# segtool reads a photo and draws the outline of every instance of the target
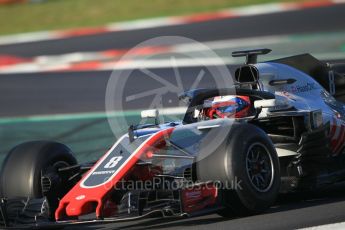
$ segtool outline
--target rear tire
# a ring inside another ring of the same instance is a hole
[[[233,123],[229,137],[215,152],[208,157],[197,162],[197,176],[199,180],[219,180],[223,186],[218,192],[218,200],[223,209],[218,212],[221,216],[227,217],[236,215],[243,216],[257,214],[266,210],[274,203],[280,188],[280,171],[279,160],[273,144],[265,132],[259,128],[251,124],[243,123]],[[205,175],[214,175],[213,179]]]

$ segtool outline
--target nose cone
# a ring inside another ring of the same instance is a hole
[[[91,213],[95,211],[97,204],[97,202],[95,201],[85,200],[81,200],[75,199],[75,200],[69,203],[66,208],[66,212],[67,216],[79,216]]]

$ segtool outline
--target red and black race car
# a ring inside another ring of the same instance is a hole
[[[36,141],[20,144],[9,152],[3,163],[0,176],[1,220],[5,227],[55,227],[79,224],[107,223],[146,217],[152,215],[183,217],[215,212],[223,216],[250,215],[262,212],[273,204],[279,192],[286,192],[314,190],[345,179],[345,159],[344,155],[345,137],[345,89],[344,65],[331,65],[320,62],[308,54],[285,58],[263,63],[256,63],[256,55],[268,53],[267,49],[236,52],[233,56],[247,56],[247,63],[237,69],[235,77],[237,81],[235,87],[223,89],[199,89],[185,92],[180,99],[189,101],[183,121],[173,121],[162,124],[149,124],[133,126],[96,162],[78,164],[70,149],[63,144],[49,141]],[[157,118],[157,110],[142,111],[142,117]]]

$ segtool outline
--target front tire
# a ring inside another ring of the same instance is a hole
[[[3,162],[0,174],[0,192],[2,197],[11,198],[25,197],[30,198],[43,198],[41,182],[41,176],[49,170],[56,170],[59,168],[77,164],[77,161],[68,147],[60,143],[48,141],[33,141],[31,142],[26,142],[15,147],[10,151]]]
[[[197,163],[197,172],[201,178],[205,177],[206,173],[213,175],[222,175],[214,179],[222,181],[223,186],[218,192],[218,198],[220,205],[224,208],[217,213],[225,217],[237,215],[242,216],[257,214],[266,210],[274,203],[280,188],[280,169],[278,157],[272,142],[263,130],[251,124],[243,123],[234,123],[228,139],[219,147],[215,153]],[[209,164],[205,172],[205,164]]]

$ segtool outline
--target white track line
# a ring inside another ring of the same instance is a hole
[[[311,227],[300,229],[301,230],[344,230],[345,228],[345,222],[340,222],[342,223],[338,223],[323,225]]]
[[[17,73],[32,73],[52,71],[79,71],[88,70],[88,71],[125,69],[146,68],[162,68],[171,67],[172,64],[170,58],[156,60],[151,58],[146,60],[145,55],[140,55],[132,59],[120,60],[122,54],[110,56],[105,51],[100,52],[80,52],[57,55],[46,55],[33,58],[32,61],[4,66],[0,66],[0,74]],[[280,35],[278,36],[265,36],[250,38],[234,39],[215,41],[205,42],[203,47],[195,43],[173,45],[169,47],[164,47],[163,51],[153,49],[152,55],[164,53],[165,54],[184,53],[201,52],[206,51],[205,47],[214,50],[228,50],[229,55],[225,57],[215,58],[205,57],[196,59],[188,58],[177,58],[176,63],[178,67],[189,67],[206,65],[240,64],[243,60],[241,59],[235,59],[230,56],[231,49],[243,47],[259,47],[276,45],[280,44],[285,45],[295,41],[300,42],[304,42],[304,40],[298,39],[293,39],[294,35]],[[335,50],[327,53],[314,53],[317,58],[324,59],[345,59],[345,52]],[[335,42],[340,42],[344,39],[345,33],[339,33]],[[325,39],[323,34],[321,38],[317,37],[316,41]],[[84,68],[78,68],[78,64],[84,64]],[[91,65],[88,69],[87,63],[91,60]],[[275,59],[271,54],[268,58]],[[315,36],[314,39],[309,41],[315,41]],[[96,66],[92,65],[96,62]]]
[[[226,17],[233,18],[237,17],[250,16],[283,12],[303,9],[313,7],[323,7],[319,4],[311,5],[314,3],[319,3],[314,1],[309,0],[309,1],[294,2],[288,3],[271,3],[265,4],[233,8],[208,13],[214,15],[205,20],[213,20]],[[138,20],[124,22],[113,23],[97,28],[90,28],[90,33],[102,33],[118,31],[124,31],[142,29],[153,28],[167,26],[180,25],[192,23],[195,21],[190,19],[205,21],[202,17],[202,13],[198,14],[184,16],[166,17]],[[74,30],[50,31],[34,32],[21,34],[0,36],[0,45],[5,45],[28,42],[32,42],[65,38],[76,36],[83,36],[77,33],[82,30],[89,30],[86,28],[79,28]],[[323,2],[327,5],[344,4],[345,0],[324,0]],[[311,6],[305,6],[306,2]]]

